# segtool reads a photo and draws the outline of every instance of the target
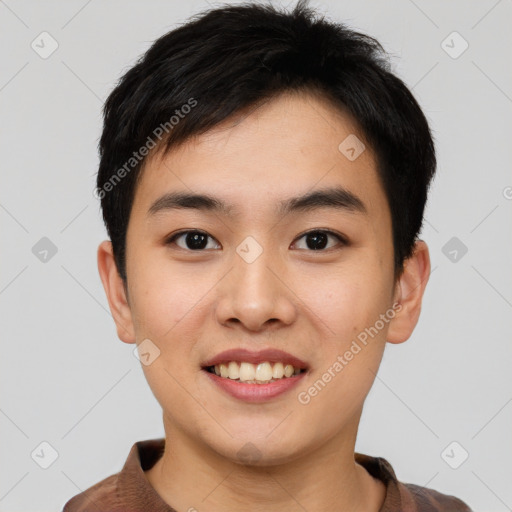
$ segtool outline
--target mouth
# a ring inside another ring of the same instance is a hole
[[[308,365],[298,358],[280,350],[270,349],[254,352],[243,349],[233,349],[221,353],[204,363],[201,368],[205,371],[218,377],[245,384],[267,384],[296,377],[308,371]]]
[[[224,363],[209,366],[202,368],[208,372],[214,374],[220,377],[247,384],[266,384],[280,380],[289,378],[300,374],[306,372],[306,369],[295,367],[289,364],[285,364],[281,362],[272,363],[268,361],[263,362],[256,365],[248,362],[229,361]]]

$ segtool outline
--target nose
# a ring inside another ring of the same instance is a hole
[[[293,323],[297,313],[293,292],[291,288],[292,283],[286,283],[286,273],[282,267],[282,263],[278,262],[269,251],[264,251],[256,260],[249,263],[236,253],[234,257],[234,267],[220,284],[219,295],[216,312],[217,319],[220,324],[228,326],[239,324],[249,331],[256,332],[267,330],[273,330]]]

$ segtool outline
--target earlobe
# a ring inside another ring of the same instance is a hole
[[[395,309],[397,313],[390,323],[387,337],[387,341],[391,343],[401,343],[409,339],[418,321],[421,309],[422,299],[430,274],[430,260],[428,248],[425,242],[418,240],[415,244],[412,256],[404,262],[404,269],[396,285],[395,302],[401,305]]]
[[[135,336],[131,310],[127,299],[123,281],[119,274],[116,266],[112,248],[112,244],[110,240],[105,240],[99,245],[97,253],[97,263],[100,276],[109,304],[110,310],[116,325],[118,337],[125,343],[135,343]]]

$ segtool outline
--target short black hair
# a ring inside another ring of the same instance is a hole
[[[434,143],[426,118],[414,97],[402,80],[391,72],[388,56],[378,41],[369,36],[350,29],[345,24],[329,21],[309,7],[306,0],[300,0],[290,12],[269,5],[247,2],[236,5],[225,5],[194,15],[188,22],[157,39],[135,65],[123,75],[107,99],[103,108],[104,124],[99,144],[100,161],[95,194],[100,199],[104,222],[111,240],[117,269],[126,286],[126,234],[136,188],[148,154],[163,147],[165,152],[193,136],[202,134],[229,117],[286,92],[320,93],[336,108],[351,114],[376,157],[378,171],[390,208],[392,223],[395,275],[401,272],[405,260],[411,255],[421,227],[428,190],[436,167]]]

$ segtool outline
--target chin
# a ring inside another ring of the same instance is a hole
[[[217,447],[211,447],[220,455],[230,460],[235,463],[246,466],[259,467],[277,466],[291,462],[299,457],[302,451],[296,442],[292,439],[284,440],[282,436],[277,436],[274,443],[269,442],[269,438],[266,433],[263,437],[257,437],[250,431],[244,435],[236,436],[229,441],[229,446]]]

